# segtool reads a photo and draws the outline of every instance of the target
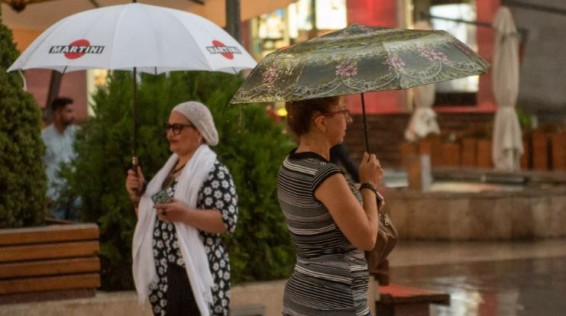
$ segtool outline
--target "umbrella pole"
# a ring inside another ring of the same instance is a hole
[[[133,69],[133,95],[132,99],[133,117],[133,134],[132,157],[132,168],[137,172],[138,160],[137,154],[138,142],[138,120],[137,97],[137,69],[135,66]]]
[[[368,132],[366,116],[365,105],[364,93],[361,93],[361,98],[362,110],[363,118],[364,132],[364,136],[366,152],[370,153],[369,149]]]
[[[137,154],[138,142],[138,130],[137,126],[138,121],[137,100],[137,69],[135,66],[133,69],[133,96],[132,100],[133,114],[133,136],[132,159],[132,168],[136,173],[139,165]],[[132,0],[132,3],[136,3],[136,0]]]
[[[133,138],[132,161],[132,167],[137,173],[138,162],[137,151],[138,145],[137,140],[138,142],[138,130],[137,125],[138,121],[137,104],[137,69],[135,66],[133,69],[133,121],[134,119],[133,126]],[[132,3],[136,3],[136,0],[132,0]]]

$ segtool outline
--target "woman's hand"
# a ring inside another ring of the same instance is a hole
[[[188,208],[186,204],[174,198],[171,202],[167,203],[160,203],[153,205],[156,210],[158,218],[163,221],[172,222],[181,222],[185,221],[185,218]]]
[[[359,168],[359,174],[361,183],[369,183],[375,186],[379,186],[383,178],[383,170],[378,159],[377,159],[375,154],[371,154],[364,152]]]
[[[129,169],[127,173],[126,184],[126,189],[133,203],[137,204],[143,191],[145,183],[145,179],[140,167],[137,165],[137,172],[131,169]]]
[[[163,221],[168,222],[178,222],[195,227],[197,229],[211,233],[219,233],[226,232],[227,230],[222,218],[221,212],[217,209],[211,209],[201,210],[193,209],[183,202],[177,199],[173,199],[170,203],[159,203],[154,205],[158,218]]]

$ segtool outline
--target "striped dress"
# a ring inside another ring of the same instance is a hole
[[[343,173],[340,168],[314,153],[296,153],[292,152],[284,161],[279,170],[278,179],[278,202],[285,216],[292,240],[296,249],[297,259],[294,271],[286,285],[284,297],[284,315],[371,315],[367,304],[368,276],[367,265],[364,252],[351,244],[336,225],[326,207],[315,198],[314,192],[328,177],[337,173]],[[352,186],[352,190],[361,204],[361,194]]]

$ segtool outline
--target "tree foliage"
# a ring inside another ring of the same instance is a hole
[[[295,260],[284,220],[276,200],[276,175],[280,163],[292,146],[292,142],[281,126],[273,122],[267,115],[264,107],[259,105],[228,105],[230,99],[243,80],[235,75],[205,72],[188,72],[157,76],[143,75],[138,85],[139,131],[140,145],[137,152],[144,175],[149,179],[159,170],[170,154],[163,128],[172,107],[181,102],[192,100],[200,101],[208,105],[214,117],[220,136],[220,144],[213,148],[218,154],[220,160],[227,165],[233,175],[239,197],[239,221],[235,234],[225,237],[231,257],[233,282],[273,279],[288,276]],[[67,173],[70,182],[71,194],[79,194],[83,199],[83,220],[97,222],[101,230],[101,247],[103,288],[110,290],[132,289],[131,270],[131,243],[136,220],[133,207],[125,190],[125,173],[130,164],[132,141],[132,75],[127,72],[116,72],[110,76],[108,85],[93,96],[95,116],[87,121],[77,138],[77,150],[79,157],[74,163],[77,173]]]
[[[46,212],[46,177],[43,164],[44,144],[40,137],[41,129],[41,112],[32,95],[23,90],[22,79],[17,72],[6,73],[6,69],[17,59],[18,53],[13,40],[11,31],[0,22],[0,228],[42,225]]]

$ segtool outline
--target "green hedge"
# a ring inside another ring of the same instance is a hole
[[[227,74],[204,72],[179,72],[160,76],[143,75],[138,87],[140,130],[138,156],[146,178],[152,177],[159,169],[170,155],[163,128],[172,107],[181,102],[189,100],[199,100],[211,108],[220,136],[220,145],[213,148],[231,171],[237,186],[240,212],[238,225],[235,234],[225,237],[231,257],[233,283],[255,280],[267,280],[287,277],[290,273],[294,262],[294,254],[283,217],[276,200],[276,175],[280,163],[293,145],[291,138],[285,133],[283,127],[269,118],[264,107],[260,105],[247,105],[229,106],[228,102],[243,80],[239,77]],[[131,241],[135,224],[134,210],[124,188],[126,170],[130,164],[132,137],[132,119],[131,108],[132,78],[129,72],[115,72],[109,79],[109,84],[94,95],[94,117],[88,119],[78,136],[77,147],[79,158],[74,162],[77,173],[66,172],[72,188],[69,194],[80,194],[84,200],[83,220],[98,222],[101,230],[101,247],[103,288],[109,290],[131,289]]]
[[[45,195],[47,182],[43,166],[44,144],[40,137],[41,129],[41,112],[32,95],[23,90],[22,79],[18,72],[7,73],[6,69],[17,59],[18,52],[12,38],[12,32],[0,22],[0,228],[9,228],[42,225],[46,212],[46,199]]]

